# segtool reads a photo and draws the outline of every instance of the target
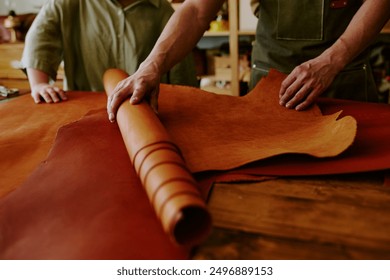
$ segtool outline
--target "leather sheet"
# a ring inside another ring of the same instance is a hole
[[[19,188],[2,199],[0,206],[0,259],[179,259],[188,258],[189,247],[174,245],[162,228],[151,207],[145,192],[132,166],[117,126],[108,123],[105,109],[97,113],[87,116],[80,121],[62,127],[59,131],[54,145],[48,157]]]
[[[13,190],[26,179],[26,178],[47,155],[52,144],[59,127],[67,123],[72,122],[80,118],[92,109],[102,108],[106,103],[106,97],[103,93],[89,92],[69,92],[69,100],[58,104],[35,104],[29,95],[25,95],[0,103],[0,168],[1,172],[0,181],[0,197],[1,197]]]
[[[174,245],[164,232],[133,168],[117,126],[109,123],[104,109],[62,128],[47,160],[41,164],[21,186],[0,201],[0,258],[75,259],[176,259],[188,257],[190,248]],[[358,129],[354,143],[348,148],[354,138],[348,130],[339,147],[333,147],[328,143],[332,154],[340,153],[333,157],[318,158],[306,155],[292,154],[277,156],[259,161],[249,150],[262,149],[260,145],[251,148],[253,137],[247,133],[255,127],[260,135],[270,134],[267,128],[258,124],[257,114],[267,112],[280,122],[287,121],[289,130],[293,130],[288,116],[303,113],[283,109],[273,105],[277,110],[255,106],[251,107],[251,94],[247,97],[218,96],[200,91],[188,92],[188,88],[162,85],[160,92],[160,119],[164,124],[174,143],[178,145],[200,184],[202,193],[207,196],[209,182],[240,179],[251,180],[270,178],[261,175],[295,175],[355,172],[390,168],[390,109],[388,105],[321,99],[318,106],[302,114],[302,120],[312,117],[322,123],[323,119],[336,129],[326,132],[335,136],[343,126],[352,127],[356,121],[349,117],[336,120],[339,111],[343,110],[339,117],[350,115],[357,119]],[[2,119],[0,123],[7,131],[6,137],[0,136],[5,145],[0,146],[0,160],[11,174],[7,182],[2,178],[1,190],[10,188],[29,174],[21,159],[9,157],[17,154],[19,149],[27,155],[35,151],[36,147],[28,147],[33,143],[40,144],[48,152],[57,124],[52,124],[56,115],[67,110],[66,106],[72,106],[71,115],[88,103],[93,108],[105,108],[105,100],[101,102],[102,94],[79,94],[85,101],[73,106],[72,100],[78,100],[78,93],[69,93],[70,99],[62,104],[62,112],[57,105],[41,106],[32,103],[29,96],[23,96],[4,104],[0,104],[0,112],[11,112],[15,115],[7,115],[7,123]],[[208,133],[220,138],[220,147],[208,148]],[[33,165],[46,158],[42,149],[28,165]],[[275,80],[270,79],[272,92],[262,92],[275,100]],[[308,146],[308,139],[303,131],[294,135]],[[205,158],[201,161],[191,159],[199,154],[206,155],[205,148],[212,164]],[[25,134],[30,138],[17,144],[6,139],[23,139]],[[236,166],[245,165],[233,171],[222,171],[231,168],[232,161]],[[241,152],[234,151],[241,148],[248,159],[242,160]],[[334,114],[330,117],[321,117],[319,108],[326,114]],[[327,149],[320,149],[316,156],[323,156]],[[233,149],[227,142],[240,141]],[[40,142],[40,135],[46,135],[46,141]],[[183,147],[186,142],[192,142],[190,148]],[[276,142],[283,142],[283,133]],[[40,126],[34,126],[34,120],[39,122]],[[216,172],[206,172],[210,170],[224,169]],[[22,174],[13,180],[13,174]],[[38,131],[28,134],[31,128]],[[309,123],[309,128],[318,127]],[[11,130],[16,126],[22,130]],[[47,110],[45,115],[41,114],[42,110]],[[14,165],[7,164],[14,159]],[[30,119],[30,114],[36,117]]]
[[[351,115],[357,120],[358,126],[356,138],[352,146],[338,156],[331,158],[317,158],[304,155],[281,155],[260,161],[254,162],[240,168],[240,172],[244,172],[250,174],[260,174],[274,176],[317,175],[336,174],[364,172],[390,169],[390,105],[386,104],[355,102],[355,101],[329,99],[321,99],[318,104],[324,114],[331,114],[343,110],[341,116],[346,115]]]
[[[193,173],[208,170],[228,170],[255,161],[281,154],[293,153],[298,154],[306,154],[320,158],[337,156],[347,149],[354,141],[357,127],[356,120],[349,115],[339,119],[340,112],[335,112],[330,115],[322,115],[320,109],[316,105],[307,110],[299,112],[282,107],[278,103],[278,92],[285,75],[275,71],[270,71],[269,75],[260,81],[256,87],[247,95],[243,97],[222,96],[182,86],[162,85],[160,91],[159,115],[174,141],[181,149],[188,166]]]

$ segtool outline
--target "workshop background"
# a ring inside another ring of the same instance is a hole
[[[206,32],[194,51],[199,82],[202,89],[220,94],[243,95],[247,93],[250,74],[250,59],[252,43],[254,39],[256,20],[250,7],[250,0],[230,1],[237,4],[228,6],[228,0],[210,25],[210,29]],[[24,43],[24,37],[37,13],[46,0],[33,0],[29,1],[17,0],[0,0],[0,86],[28,91],[29,86],[26,76],[20,69],[20,61]],[[383,102],[389,102],[390,82],[390,21],[383,30],[378,39],[372,46],[372,63],[380,96]],[[173,7],[177,8],[183,0],[171,0]],[[59,69],[58,83],[60,86],[63,78],[62,69]]]

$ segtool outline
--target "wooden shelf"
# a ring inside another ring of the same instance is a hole
[[[206,31],[204,34],[205,37],[223,37],[230,36],[230,31],[221,31],[217,32],[213,31]]]
[[[239,84],[239,40],[238,35],[239,37],[238,28],[238,1],[234,0],[228,0],[229,10],[229,27],[230,31],[229,42],[230,49],[231,65],[231,94],[235,96],[239,96],[240,91]]]
[[[239,15],[238,11],[239,1],[233,0],[227,0],[229,8],[229,31],[213,32],[207,31],[204,33],[204,37],[229,37],[229,43],[231,64],[230,71],[231,69],[230,89],[224,90],[219,89],[215,92],[224,94],[229,93],[231,95],[238,96],[240,91],[239,86],[239,36],[251,36],[255,35],[255,30],[239,30]],[[180,3],[178,4],[172,4],[175,10],[180,8]]]
[[[219,32],[206,32],[205,35],[207,37],[216,36],[228,36],[229,38],[230,60],[231,58],[230,68],[231,74],[230,83],[230,87],[229,91],[231,95],[235,96],[239,96],[240,92],[239,77],[239,36],[251,36],[255,35],[255,30],[239,30],[239,1],[233,0],[228,0],[229,11],[229,31]]]
[[[381,32],[381,33],[390,34],[390,19],[383,28]]]
[[[256,32],[255,30],[239,30],[238,33],[238,35],[243,36],[255,36]]]

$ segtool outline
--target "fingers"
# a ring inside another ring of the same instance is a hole
[[[282,83],[279,93],[279,101],[280,105],[290,109],[303,110],[307,108],[314,103],[317,97],[323,92],[324,88],[321,78],[313,74],[310,70],[310,63],[308,67],[303,66],[295,68],[286,78]]]
[[[67,96],[65,92],[61,89],[57,87],[54,87],[48,84],[39,84],[33,88],[31,95],[35,103],[42,103],[42,101],[46,103],[57,103],[61,101],[67,100]]]
[[[130,103],[134,105],[140,103],[144,96],[143,89],[141,88],[136,88],[133,92],[133,93],[130,99]]]
[[[281,102],[285,102],[287,98],[285,95],[288,88],[293,84],[296,79],[295,76],[291,75],[288,75],[282,83],[281,86],[279,93],[279,97]],[[283,105],[282,103],[281,105]]]
[[[108,97],[107,104],[107,112],[109,121],[113,123],[114,121],[115,123],[115,115],[114,111],[112,107],[112,103],[113,95],[111,95]]]
[[[130,96],[132,96],[132,84],[128,77],[127,79],[123,80],[117,84],[117,85],[114,89],[112,94],[109,97],[107,103],[107,109],[108,117],[110,122],[115,122],[116,114],[121,104]]]
[[[147,84],[140,81],[134,83],[132,78],[130,77],[118,83],[113,92],[109,97],[107,103],[107,109],[108,117],[110,122],[115,122],[117,112],[121,104],[130,97],[129,102],[134,105],[139,103],[146,98],[147,93],[150,98],[150,103],[152,108],[157,112],[158,92],[158,87],[151,91],[146,90]]]
[[[299,85],[296,84],[286,89],[285,94],[281,97],[280,101],[280,105],[284,106],[289,109],[294,109],[299,111],[307,108],[314,103],[317,97],[321,93],[318,87],[313,89],[309,84]]]
[[[65,91],[61,90],[63,89],[57,88],[56,89],[56,90],[61,100],[64,101],[68,99],[66,94]]]
[[[109,96],[107,104],[107,109],[108,117],[110,122],[115,122],[116,116],[117,110],[118,112],[119,107],[122,103],[125,98],[123,95],[115,94],[113,94]]]
[[[156,114],[158,114],[158,101],[159,91],[159,87],[157,87],[152,93],[150,99],[150,105]]]
[[[31,95],[35,103],[37,104],[41,103],[40,93],[39,95],[39,93],[31,92]]]

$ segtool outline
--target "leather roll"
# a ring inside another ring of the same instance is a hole
[[[134,105],[125,100],[120,107],[117,113],[116,120],[131,161],[153,207],[165,231],[178,245],[195,245],[201,243],[208,235],[211,229],[211,216],[202,197],[196,182],[186,165],[179,148],[172,141],[167,131],[153,110],[147,102],[143,100],[140,104]],[[118,69],[110,69],[105,72],[103,79],[106,94],[110,96],[118,82],[128,77],[127,73]]]

